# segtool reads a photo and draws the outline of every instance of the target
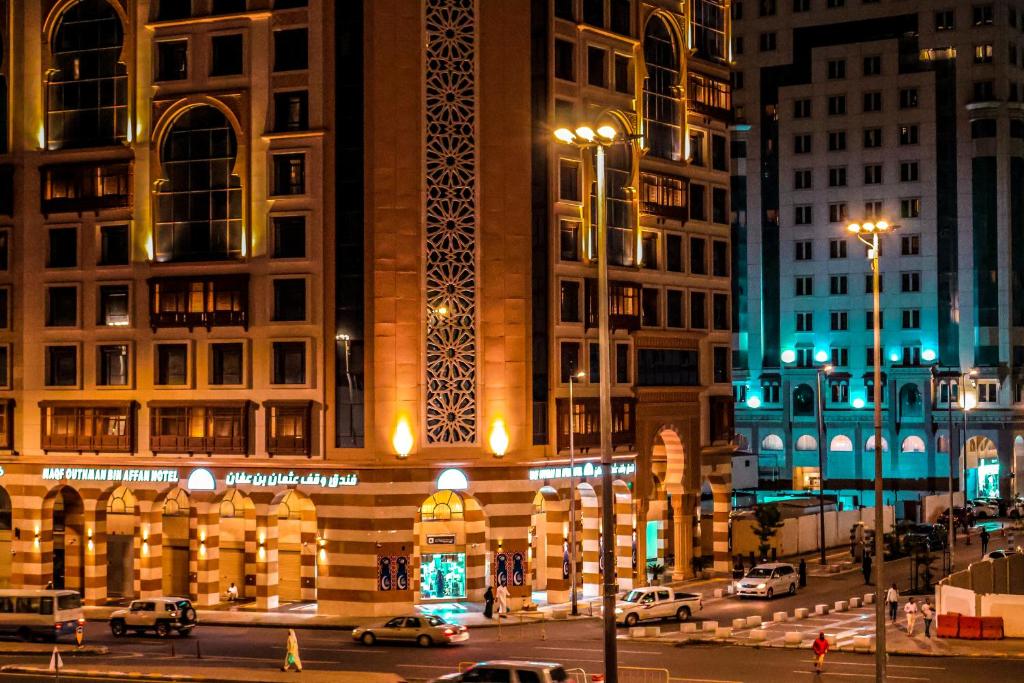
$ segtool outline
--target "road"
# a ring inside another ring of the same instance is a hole
[[[310,669],[393,671],[410,680],[425,680],[457,669],[459,663],[499,658],[549,660],[592,673],[603,672],[601,628],[596,620],[547,624],[543,635],[537,626],[515,629],[475,628],[471,640],[460,646],[425,650],[412,645],[379,645],[369,648],[353,643],[346,631],[302,630],[298,632],[304,666]],[[259,681],[259,671],[276,669],[284,658],[285,629],[202,627],[190,638],[162,640],[143,636],[113,639],[103,624],[88,624],[86,638],[89,643],[110,645],[112,652],[107,657],[65,658],[66,666],[108,667],[127,671],[156,666],[168,673],[187,673],[191,667],[239,667],[253,671],[252,681]],[[707,645],[669,646],[657,643],[619,640],[620,666],[666,668],[675,683],[702,681],[708,683],[772,681],[813,681],[811,656],[808,650],[783,650]],[[1020,660],[892,657],[889,678],[894,681],[965,681],[1017,680],[1022,666]],[[873,678],[872,657],[838,653],[829,657],[829,671],[822,679],[844,680]],[[20,663],[46,667],[49,655],[21,656],[0,658],[0,664]],[[9,676],[10,680],[54,680],[50,678]],[[196,659],[196,642],[201,644],[202,659]]]

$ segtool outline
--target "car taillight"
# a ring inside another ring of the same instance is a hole
[[[85,619],[83,618],[79,618],[78,621],[79,625],[84,625],[85,621]]]
[[[455,634],[455,630],[454,630],[450,628],[446,628],[443,632],[445,636],[451,636]]]
[[[55,626],[55,630],[61,630],[62,626],[62,624],[60,623],[56,623]]]

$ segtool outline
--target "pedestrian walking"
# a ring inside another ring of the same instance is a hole
[[[484,595],[485,606],[484,607],[484,617],[489,619],[493,618],[494,594],[492,587],[488,585]]]
[[[872,562],[871,555],[865,551],[863,558],[862,565],[862,569],[865,585],[871,585],[872,567]]]
[[[896,583],[892,583],[885,596],[885,601],[888,608],[891,623],[896,623],[897,615],[897,610],[899,599],[899,592],[897,588]]]
[[[929,600],[926,599],[921,607],[921,612],[924,624],[924,634],[926,638],[930,638],[930,629],[934,616],[934,611]]]
[[[299,648],[296,635],[293,629],[289,629],[286,647],[286,655],[284,664],[281,671],[288,671],[292,666],[297,673],[302,671],[302,667],[299,652]]]
[[[818,637],[814,642],[813,640],[812,648],[815,655],[815,673],[822,673],[825,657],[825,655],[829,649],[829,644],[825,636],[824,632],[820,632]]]
[[[499,614],[504,613],[509,611],[508,603],[509,593],[507,586],[503,584],[499,584],[496,591],[497,603],[497,610]]]
[[[798,568],[799,578],[799,587],[804,588],[807,584],[807,567],[805,559],[801,558]]]
[[[916,599],[911,597],[903,609],[906,616],[907,630],[908,635],[913,635],[916,620],[918,612],[918,607],[916,603]]]
[[[990,534],[987,528],[983,527],[981,532],[979,536],[981,542],[982,550],[982,555],[986,554],[990,538]]]

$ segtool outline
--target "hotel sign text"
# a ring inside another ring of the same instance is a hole
[[[297,474],[292,471],[286,473],[272,472],[254,472],[236,471],[227,473],[225,480],[226,486],[233,486],[241,484],[256,487],[266,487],[300,485],[332,489],[347,486],[354,486],[358,484],[358,476],[354,473],[342,474],[336,473],[328,474],[316,472],[305,474]]]
[[[576,465],[570,470],[570,466],[535,468],[529,470],[529,477],[530,481],[550,479],[567,479],[571,477],[580,478],[599,477],[602,473],[602,465],[588,462],[580,465]],[[611,475],[627,475],[634,474],[636,470],[636,462],[614,462],[611,466]]]
[[[43,468],[42,480],[90,481],[109,482],[139,482],[174,483],[179,481],[179,473],[177,469],[142,469],[53,467],[55,468]]]

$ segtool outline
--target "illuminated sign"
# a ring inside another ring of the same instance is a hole
[[[136,482],[175,483],[179,481],[179,473],[177,469],[133,469],[111,468],[71,468],[56,467],[43,469],[42,480],[94,481],[105,482]]]
[[[530,481],[550,479],[567,479],[571,477],[580,478],[597,477],[602,475],[602,464],[589,462],[581,465],[575,465],[571,472],[569,466],[557,467],[534,468],[529,470],[529,477]],[[634,474],[636,470],[636,462],[613,462],[611,468],[612,475],[627,475]]]
[[[312,472],[305,474],[296,474],[293,470],[286,473],[280,472],[256,472],[236,471],[227,473],[225,480],[226,486],[245,485],[256,487],[266,487],[300,485],[331,489],[348,486],[354,486],[358,484],[358,476],[354,473],[345,474]]]

